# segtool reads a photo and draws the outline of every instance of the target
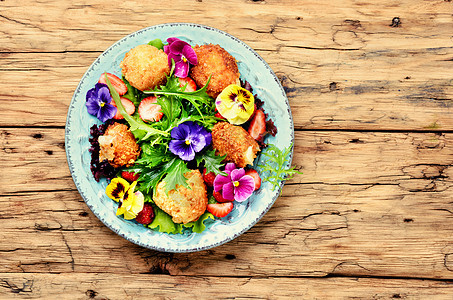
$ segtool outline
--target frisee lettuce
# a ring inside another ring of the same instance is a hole
[[[302,172],[295,170],[295,166],[291,167],[289,163],[289,158],[293,145],[293,144],[281,150],[276,146],[271,144],[262,151],[261,155],[265,156],[267,159],[257,166],[261,169],[263,176],[261,176],[265,182],[266,181],[272,184],[272,191],[279,187],[281,182],[285,180],[291,179],[295,174],[302,174]]]

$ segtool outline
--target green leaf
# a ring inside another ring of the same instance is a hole
[[[280,150],[277,146],[270,144],[265,149],[261,154],[267,158],[263,163],[257,166],[262,169],[261,170],[264,176],[262,176],[263,180],[268,182],[272,184],[272,188],[273,192],[276,188],[278,188],[281,182],[285,180],[291,179],[295,174],[301,174],[303,173],[295,169],[294,165],[293,167],[289,166],[289,157],[293,144],[282,150]]]
[[[122,78],[122,79],[125,84],[126,84],[127,88],[127,93],[122,96],[130,100],[131,100],[136,107],[138,106],[140,102],[139,93],[140,93],[137,89],[130,85],[130,84],[123,75]]]
[[[200,109],[201,104],[206,105],[212,105],[212,99],[206,92],[207,87],[210,81],[211,77],[209,77],[208,81],[204,87],[196,91],[192,92],[185,92],[179,85],[179,80],[175,77],[167,77],[167,84],[158,88],[153,89],[155,90],[144,91],[145,94],[163,95],[170,96],[176,96],[182,99],[189,101],[199,113],[202,117],[201,107]]]
[[[174,156],[170,152],[166,151],[166,147],[163,145],[157,145],[154,147],[146,143],[142,143],[141,147],[142,151],[142,155],[140,157],[136,162],[137,165],[142,165],[151,168],[163,163],[170,161]]]
[[[160,182],[165,175],[166,174],[166,170],[161,167],[150,168],[144,167],[140,172],[140,177],[139,179],[141,183],[138,189],[143,192],[148,193],[150,193],[151,190],[155,191],[158,183]]]
[[[182,226],[173,222],[171,216],[166,213],[156,206],[155,205],[153,206],[154,210],[155,216],[153,221],[147,226],[151,229],[154,229],[160,232],[163,232],[171,234],[175,234],[182,233]]]
[[[161,40],[157,38],[158,39],[154,39],[147,44],[155,47],[161,50],[163,50],[164,46],[163,42],[161,41],[163,40]]]
[[[176,188],[176,185],[178,185],[190,188],[184,175],[185,173],[190,171],[187,166],[186,162],[180,159],[175,157],[173,160],[164,165],[163,167],[167,174],[163,180],[166,182],[165,188],[167,193],[171,190]]]
[[[187,228],[192,228],[192,231],[196,233],[200,233],[203,232],[206,228],[205,220],[206,222],[209,220],[215,220],[215,216],[208,212],[206,212],[202,215],[201,215],[197,221],[190,222],[186,224],[183,224],[181,225]]]
[[[166,129],[170,129],[173,122],[176,119],[180,116],[181,112],[181,104],[180,102],[175,100],[174,97],[158,97],[157,99],[157,103],[161,106],[162,112],[163,113],[165,117]]]
[[[198,166],[200,166],[201,162],[204,162],[204,165],[207,170],[207,173],[212,172],[217,175],[220,174],[225,176],[228,174],[224,173],[226,172],[220,171],[220,168],[224,166],[225,164],[221,162],[225,159],[226,155],[222,156],[218,156],[215,154],[215,150],[206,150],[196,157],[197,165]]]

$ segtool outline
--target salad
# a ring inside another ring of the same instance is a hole
[[[281,182],[299,172],[293,168],[285,167],[292,147],[281,149],[274,145],[265,144],[267,135],[276,135],[277,129],[263,108],[263,102],[253,93],[253,89],[245,78],[240,78],[235,58],[218,45],[191,45],[179,39],[171,37],[164,42],[158,39],[131,49],[125,56],[120,65],[122,73],[118,76],[107,70],[99,76],[99,81],[86,94],[87,113],[96,116],[102,124],[93,124],[90,131],[91,171],[96,181],[105,178],[109,181],[105,194],[118,204],[116,216],[142,224],[151,230],[175,234],[190,232],[200,233],[205,230],[208,223],[226,217],[238,203],[248,201],[253,194],[260,189],[262,179],[270,182],[274,190]],[[254,163],[258,154],[265,158],[260,167]]]

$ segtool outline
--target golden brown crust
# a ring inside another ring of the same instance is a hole
[[[201,174],[199,170],[192,170],[184,175],[188,180],[188,184],[192,188],[190,189],[177,185],[176,189],[170,190],[167,195],[165,190],[166,182],[162,180],[157,186],[153,200],[156,205],[172,217],[173,222],[178,223],[183,223],[185,224],[197,220],[206,210],[208,201],[206,188]]]
[[[165,83],[166,77],[170,71],[167,54],[165,52],[150,45],[139,45],[129,51],[124,58],[120,65],[122,69],[122,73],[132,86],[140,90],[145,90],[152,89],[159,84]]]
[[[190,76],[196,83],[198,87],[203,87],[207,82],[210,75],[212,74],[212,76],[209,84],[207,90],[208,95],[214,98],[216,98],[220,92],[230,84],[240,84],[239,79],[240,75],[236,61],[234,57],[230,55],[227,51],[218,45],[209,44],[200,46],[197,45],[193,48],[197,54],[198,64],[195,66],[191,67]]]
[[[240,126],[236,126],[226,122],[219,122],[212,128],[212,140],[213,148],[216,149],[216,154],[221,156],[226,155],[225,161],[234,162],[238,167],[242,168],[249,164],[252,165],[257,153],[260,149],[258,144],[250,135],[247,131]]]
[[[126,125],[114,122],[113,124],[109,125],[104,135],[99,137],[100,153],[100,161],[107,159],[110,164],[115,168],[123,166],[132,166],[139,155],[140,151],[139,145],[136,142],[135,138]]]

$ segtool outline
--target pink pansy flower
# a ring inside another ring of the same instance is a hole
[[[245,170],[241,168],[236,169],[235,163],[228,163],[225,167],[226,176],[220,174],[215,177],[214,184],[214,190],[218,192],[222,191],[222,197],[227,200],[235,200],[239,202],[242,202],[246,200],[251,196],[254,191],[255,184],[254,179],[250,176],[245,174]]]
[[[184,78],[188,76],[189,68],[189,64],[196,65],[198,62],[196,53],[193,49],[188,43],[181,40],[173,37],[167,39],[168,45],[164,45],[164,51],[168,56],[168,60],[170,67],[173,59],[175,63],[175,76],[177,77]]]

